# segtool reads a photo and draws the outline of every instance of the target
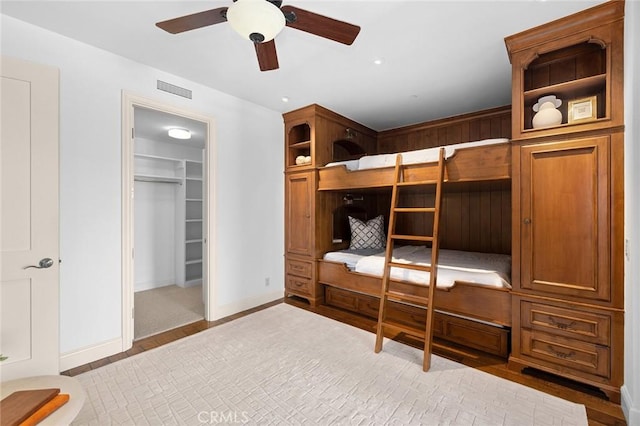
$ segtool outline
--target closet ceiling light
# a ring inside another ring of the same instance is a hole
[[[168,131],[168,135],[173,138],[178,139],[190,139],[191,137],[191,133],[189,130],[180,128],[170,128]]]

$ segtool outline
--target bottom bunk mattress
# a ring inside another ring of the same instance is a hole
[[[439,253],[437,287],[444,289],[454,287],[457,281],[498,288],[510,289],[511,257],[507,255],[440,249]],[[383,276],[385,252],[366,250],[343,250],[324,254],[324,260],[343,263],[351,270],[355,272],[377,276]],[[393,249],[393,261],[399,263],[407,263],[430,266],[431,249],[424,246],[404,246]],[[391,279],[421,284],[429,284],[429,272],[393,267],[391,267]]]

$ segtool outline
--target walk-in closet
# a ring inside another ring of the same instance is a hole
[[[139,339],[203,319],[204,315],[203,289],[204,221],[205,186],[204,177],[205,140],[207,129],[205,123],[150,109],[136,107],[134,111],[135,132],[134,141],[134,339]]]

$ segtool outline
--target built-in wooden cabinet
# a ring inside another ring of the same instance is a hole
[[[325,252],[345,248],[342,241],[335,241],[333,229],[334,223],[332,212],[345,203],[343,199],[345,194],[333,193],[318,193],[317,188],[317,168],[325,165],[330,162],[358,158],[366,153],[375,153],[376,141],[376,133],[370,129],[318,105],[310,106],[283,114],[285,128],[285,296],[294,295],[306,299],[313,305],[323,302],[324,294],[316,280],[316,262]]]
[[[286,253],[304,256],[313,257],[314,237],[313,231],[314,227],[314,214],[315,204],[314,200],[316,188],[316,181],[314,172],[304,172],[300,173],[286,174],[285,193],[285,200],[286,206],[285,221],[288,225],[285,230],[286,236]]]
[[[316,184],[315,173],[310,171],[287,174],[285,178],[285,229],[285,244],[286,248],[285,263],[285,295],[294,295],[305,298],[314,305],[320,301],[321,296],[315,287],[315,269],[314,248],[315,198]]]
[[[505,41],[512,66],[512,135],[513,139],[535,138],[543,136],[565,134],[587,130],[609,128],[623,125],[623,27],[624,1],[611,1],[584,11],[506,38]],[[550,127],[534,128],[532,122],[534,114],[533,107],[541,97],[552,95],[563,102],[558,108],[562,114],[562,123]],[[571,115],[569,109],[570,103],[593,99],[593,114],[581,109],[581,115]]]
[[[623,375],[623,191],[623,98],[622,51],[624,1],[612,1],[505,39],[512,64],[513,199],[512,270],[512,345],[509,363],[513,369],[532,367],[599,387],[611,400],[619,402]],[[545,127],[533,127],[534,106],[542,96],[555,96],[562,101],[560,123]],[[584,101],[592,110],[572,110],[573,104]]]
[[[376,132],[356,122],[320,106],[313,104],[284,114],[285,128],[285,170],[289,172],[324,167],[327,163],[359,158],[364,155],[377,153],[376,148]],[[300,161],[302,157],[306,158],[304,162]]]
[[[577,300],[587,299],[594,303],[611,304],[610,270],[609,157],[610,138],[606,135],[584,139],[521,145],[519,151],[519,187],[520,251],[521,255],[520,278],[513,286],[519,291]]]

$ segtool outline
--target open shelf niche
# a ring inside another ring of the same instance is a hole
[[[534,113],[533,106],[543,96],[554,95],[563,102],[558,108],[562,114],[562,122],[559,126],[568,125],[568,106],[569,102],[596,96],[596,119],[607,118],[607,98],[606,94],[607,80],[607,53],[606,44],[596,40],[592,40],[540,55],[528,65],[524,71],[524,91],[523,95],[524,107],[524,131],[533,129],[532,122]]]
[[[288,145],[287,162],[287,167],[304,166],[308,166],[312,165],[311,142],[311,125],[305,122],[292,126],[288,133],[287,138]]]

